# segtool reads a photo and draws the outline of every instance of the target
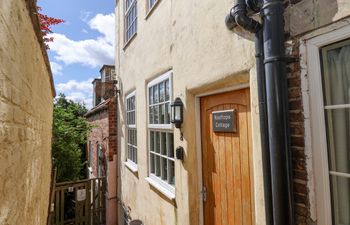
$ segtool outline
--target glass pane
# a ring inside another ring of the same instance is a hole
[[[169,80],[166,80],[165,83],[165,101],[169,101],[170,99],[170,91]]]
[[[174,158],[174,143],[173,145],[174,140],[173,133],[167,133],[168,149],[168,157]]]
[[[167,155],[167,147],[166,138],[166,134],[167,133],[163,132],[161,134],[161,154],[163,155]]]
[[[350,179],[348,178],[332,176],[330,180],[331,182],[332,195],[333,215],[333,224],[336,225],[341,225],[350,224]]]
[[[159,111],[160,109],[159,114],[159,124],[164,124],[165,116],[165,105],[163,104],[161,105],[159,105]]]
[[[149,104],[152,105],[154,103],[153,98],[153,87],[150,87],[149,90]]]
[[[168,175],[168,171],[167,160],[166,158],[162,158],[162,176],[161,178],[166,181],[167,181]]]
[[[350,63],[350,41],[345,41],[345,42],[326,47],[322,49],[323,69],[323,81],[324,85],[325,105],[350,104]]]
[[[134,159],[133,161],[136,163],[137,163],[137,157],[138,159],[137,154],[137,150],[138,149],[134,148],[133,149],[134,153],[133,151]]]
[[[131,133],[129,128],[127,132],[128,132],[128,144],[132,143],[131,142]]]
[[[135,101],[135,96],[133,96],[132,99],[132,110],[135,110],[136,106]]]
[[[154,124],[159,124],[159,105],[155,105],[157,106],[154,106]]]
[[[155,151],[156,153],[160,153],[160,132],[155,132]]]
[[[134,129],[135,137],[135,144],[133,145],[137,146],[137,131],[138,130]]]
[[[150,133],[150,151],[154,152],[154,142],[155,136],[154,138],[154,133],[152,130]]]
[[[151,173],[153,173],[154,175],[155,171],[155,165],[154,161],[155,163],[155,158],[154,154],[151,153],[150,156],[150,165]]]
[[[165,113],[164,124],[170,124],[170,112],[169,103],[166,103],[165,106]]]
[[[158,85],[154,85],[156,86],[153,86],[153,93],[154,99],[154,103],[158,103],[159,101],[159,100]]]
[[[160,156],[156,155],[156,176],[160,176],[161,171],[160,160]]]
[[[164,82],[163,82],[159,84],[160,102],[164,102],[165,100],[165,93]]]
[[[329,167],[331,171],[346,173],[350,174],[350,108],[346,109],[340,109],[326,110],[326,121],[328,146],[329,162]]]
[[[152,107],[149,107],[149,111],[150,109],[149,114],[149,121],[150,119],[149,123],[151,124],[154,124],[154,106],[150,106]]]
[[[169,172],[169,176],[168,183],[172,185],[176,184],[175,183],[175,174],[174,161],[170,160],[168,160],[168,164],[169,168],[168,167]]]

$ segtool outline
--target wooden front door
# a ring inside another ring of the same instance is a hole
[[[250,101],[249,88],[241,90],[234,91],[201,98],[201,125],[202,153],[203,189],[205,193],[203,198],[204,204],[204,225],[252,225],[254,220],[253,209],[253,181],[251,161],[252,155],[250,112]],[[234,109],[236,128],[236,132],[214,132],[212,117],[213,112],[228,110]]]

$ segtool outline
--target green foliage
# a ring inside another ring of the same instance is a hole
[[[84,117],[84,115],[87,111],[85,106],[67,99],[62,93],[54,102],[53,129],[53,141],[52,150],[54,165],[57,169],[57,182],[72,181],[77,180],[81,178],[81,172],[84,167],[85,163],[82,158],[84,147],[86,144],[86,139],[91,128]]]

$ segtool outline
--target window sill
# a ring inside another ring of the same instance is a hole
[[[175,192],[165,187],[160,182],[157,178],[149,177],[145,178],[145,179],[149,184],[160,192],[171,201],[175,200]]]
[[[124,164],[130,171],[131,169],[131,172],[136,173],[138,172],[138,168],[137,164],[134,163],[134,162],[127,160],[129,161],[125,161]]]
[[[126,42],[125,43],[123,48],[124,52],[126,49],[130,44],[136,37],[137,36],[137,32],[135,32],[130,39]]]

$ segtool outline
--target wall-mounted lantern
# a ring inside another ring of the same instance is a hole
[[[178,96],[173,103],[171,105],[171,123],[175,124],[176,129],[177,128],[181,128],[181,125],[183,121],[183,104],[180,98]]]

